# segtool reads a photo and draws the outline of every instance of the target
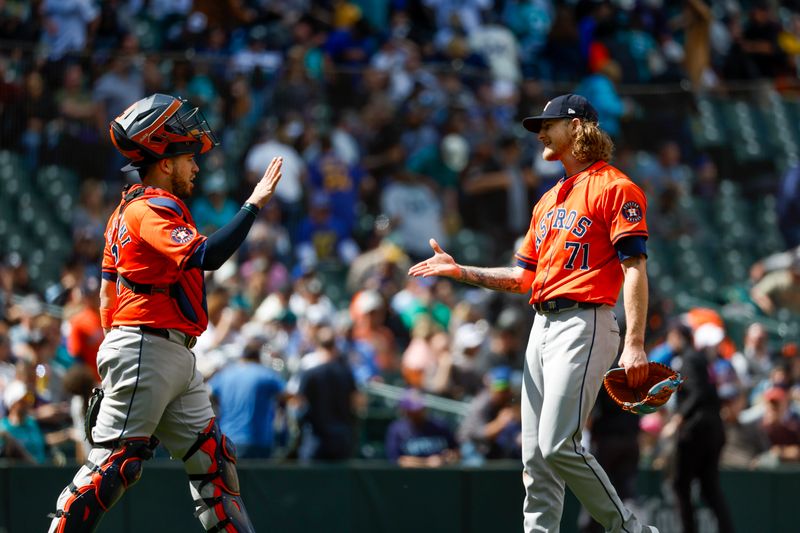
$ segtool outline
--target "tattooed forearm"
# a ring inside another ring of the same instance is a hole
[[[487,268],[467,266],[461,266],[459,281],[476,286],[496,290],[518,293],[525,292],[529,287],[522,288],[521,280],[517,274],[516,269],[509,267]]]

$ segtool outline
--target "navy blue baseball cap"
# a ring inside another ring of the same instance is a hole
[[[541,126],[543,120],[561,118],[579,118],[594,122],[598,122],[598,113],[588,100],[582,96],[574,94],[566,94],[557,97],[549,101],[540,115],[526,118],[522,121],[523,126],[528,130],[535,133],[539,133]]]

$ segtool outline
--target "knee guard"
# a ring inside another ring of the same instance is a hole
[[[189,476],[191,493],[194,499],[197,516],[208,532],[250,533],[255,531],[246,512],[240,493],[236,464],[235,448],[232,442],[221,433],[215,419],[212,419],[206,429],[198,435],[197,440],[182,458]]]
[[[103,513],[109,509],[119,500],[123,493],[140,479],[143,461],[151,458],[159,441],[153,437],[127,439],[118,443],[112,448],[93,448],[85,464],[78,472],[68,487],[61,493],[50,529],[50,533],[80,533],[94,531]]]

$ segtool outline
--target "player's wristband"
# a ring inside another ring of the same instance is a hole
[[[243,209],[251,213],[255,216],[257,216],[260,210],[260,208],[254,204],[250,202],[247,202],[243,204],[242,209]]]
[[[113,317],[113,309],[109,308],[100,308],[100,315],[101,327],[104,329],[109,329],[112,327]]]

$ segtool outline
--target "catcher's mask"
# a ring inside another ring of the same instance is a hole
[[[162,94],[155,94],[134,103],[110,123],[110,137],[117,150],[131,161],[121,171],[135,170],[159,160],[182,154],[204,154],[220,143],[199,108],[193,107],[184,99]]]

